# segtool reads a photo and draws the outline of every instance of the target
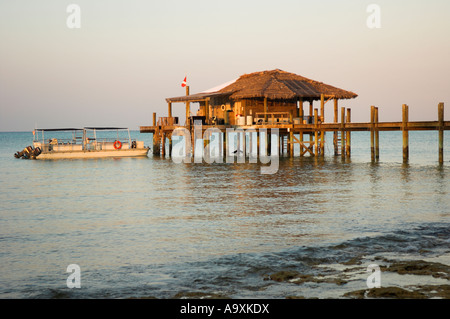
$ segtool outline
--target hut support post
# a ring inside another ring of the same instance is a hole
[[[268,104],[268,102],[266,96],[264,99],[264,122],[267,123],[267,119],[268,120],[267,118]]]
[[[228,157],[227,140],[227,132],[225,129],[225,132],[223,134],[223,155],[226,159]]]
[[[279,155],[282,155],[283,153],[283,142],[284,144],[283,136],[284,135],[280,134],[279,139],[280,139],[279,150]]]
[[[294,155],[294,135],[293,128],[290,128],[289,142],[290,148],[289,147],[290,153],[290,157],[293,157]]]
[[[162,157],[165,157],[166,154],[165,149],[166,143],[165,145],[166,136],[164,132],[162,132],[161,137],[161,153]]]
[[[209,124],[209,100],[206,100],[205,103],[205,118],[206,124]]]
[[[158,129],[153,133],[153,155],[158,156],[160,155],[160,144],[159,135],[160,133]]]
[[[172,116],[172,103],[170,102],[168,102],[168,117],[171,118]]]
[[[403,142],[403,162],[406,163],[408,162],[409,154],[409,145],[408,122],[408,105],[404,104],[403,103],[402,110],[402,122]]]
[[[439,130],[438,134],[439,144],[438,149],[439,147],[439,163],[443,165],[444,159],[444,147],[443,149],[444,141],[444,129],[443,131],[444,125],[444,103],[440,102],[438,106],[438,114]]]
[[[172,149],[173,145],[172,138],[172,134],[169,134],[168,137],[168,144],[169,142],[168,146],[169,146],[168,152],[170,159],[172,156]]]
[[[303,98],[300,98],[299,101],[298,114],[299,119],[300,117],[301,123],[302,125],[303,121]]]
[[[321,101],[320,112],[321,122],[324,123],[325,121],[325,113],[324,108],[325,110],[325,105],[324,94],[321,94]]]
[[[257,144],[256,149],[256,153],[257,159],[261,153],[260,146],[260,133],[261,132],[257,131],[256,136],[256,144]]]

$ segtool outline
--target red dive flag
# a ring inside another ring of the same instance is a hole
[[[187,77],[185,77],[181,85],[182,87],[186,87],[187,83],[186,79],[187,81]]]

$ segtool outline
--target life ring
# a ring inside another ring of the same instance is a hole
[[[121,149],[122,145],[122,143],[120,141],[116,140],[113,145],[116,150],[119,149]]]

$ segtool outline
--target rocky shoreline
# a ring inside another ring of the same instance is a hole
[[[380,270],[382,274],[387,275],[390,273],[409,277],[402,283],[411,282],[415,283],[375,288],[354,290],[342,294],[337,298],[366,299],[380,298],[399,299],[427,299],[431,298],[450,299],[450,266],[442,263],[419,260],[410,260],[402,261],[390,260],[382,258],[376,258],[376,261],[380,263]],[[331,271],[328,268],[324,267],[315,274],[303,274],[293,270],[280,271],[269,275],[264,275],[264,280],[300,285],[308,283],[325,284],[334,284],[340,286],[346,285],[353,281],[357,280],[355,274],[367,274],[366,267],[361,266],[362,263],[360,258],[355,258],[341,265],[346,266],[353,266],[345,268],[340,271]],[[442,284],[419,284],[418,281],[427,281],[429,277],[442,280]],[[302,298],[308,298],[303,296],[287,296],[288,299]],[[411,276],[416,276],[418,280],[411,280]]]

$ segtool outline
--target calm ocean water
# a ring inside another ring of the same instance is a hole
[[[119,298],[144,297],[171,298],[181,292],[206,292],[237,298],[284,298],[288,295],[301,295],[309,297],[340,297],[344,291],[367,288],[365,278],[355,278],[348,285],[320,284],[306,286],[284,285],[263,279],[270,273],[292,268],[309,275],[319,267],[337,266],[357,256],[397,257],[414,259],[446,257],[450,252],[450,133],[445,133],[445,164],[438,166],[437,132],[410,132],[410,163],[402,164],[401,132],[380,132],[381,155],[379,164],[370,163],[369,132],[352,133],[352,159],[346,161],[327,155],[324,160],[311,158],[281,158],[278,172],[273,175],[261,175],[260,164],[178,164],[169,159],[143,158],[36,161],[14,159],[13,154],[31,143],[31,132],[16,133],[0,133],[0,262],[0,298]],[[69,264],[78,264],[81,270],[81,289],[69,289],[66,284]],[[150,145],[152,135],[132,132],[134,136]],[[326,151],[331,155],[331,147],[328,143]]]

